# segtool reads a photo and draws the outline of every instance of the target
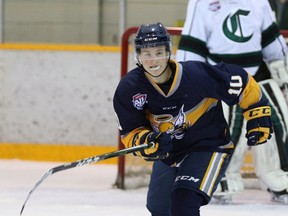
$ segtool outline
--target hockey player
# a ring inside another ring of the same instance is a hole
[[[271,9],[267,0],[260,0],[256,1],[246,0],[190,0],[188,4],[187,13],[177,54],[177,61],[195,60],[206,62],[213,65],[222,61],[233,64],[239,65],[247,70],[260,84],[266,97],[270,99],[272,105],[272,114],[275,131],[275,136],[270,145],[264,145],[259,148],[253,148],[253,155],[255,172],[263,186],[271,192],[272,199],[286,203],[288,203],[288,176],[283,170],[288,171],[288,144],[287,140],[288,112],[287,106],[280,89],[287,85],[288,81],[287,63],[286,61],[287,49],[284,39],[280,34],[278,27],[274,20]],[[243,189],[243,185],[240,171],[247,147],[244,136],[245,132],[241,131],[245,124],[238,106],[234,106],[229,113],[229,123],[232,140],[237,146],[234,155],[226,172],[226,176],[221,183],[223,187],[215,193],[215,197],[227,199],[229,194]],[[270,74],[268,70],[266,64],[269,64]],[[279,156],[277,152],[277,145],[278,143]],[[280,168],[279,155],[281,160],[281,166]]]
[[[152,216],[200,216],[200,207],[209,203],[210,199],[225,171],[229,162],[234,146],[230,138],[229,128],[224,116],[221,100],[230,106],[237,104],[243,109],[243,114],[247,121],[247,144],[252,147],[266,142],[272,135],[271,111],[267,99],[263,97],[259,85],[245,70],[238,66],[222,63],[214,66],[201,62],[190,61],[178,63],[170,59],[171,53],[171,39],[165,27],[161,23],[140,25],[134,41],[136,58],[139,65],[124,76],[118,85],[113,98],[113,104],[118,120],[122,143],[127,147],[136,146],[143,143],[154,143],[153,147],[140,151],[135,154],[149,161],[154,161],[147,198],[147,207]]]

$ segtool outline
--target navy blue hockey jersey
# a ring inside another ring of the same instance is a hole
[[[238,104],[244,109],[260,101],[262,96],[261,91],[258,85],[255,81],[245,70],[238,66],[221,63],[217,65],[213,66],[201,62],[193,61],[182,62],[176,63],[170,59],[169,66],[174,69],[173,83],[166,86],[157,84],[145,76],[144,70],[139,67],[135,68],[122,78],[116,90],[113,100],[114,107],[119,123],[119,128],[123,144],[127,147],[132,146],[132,140],[134,135],[142,130],[151,130],[165,132],[173,134],[173,150],[169,157],[173,158],[179,155],[183,155],[191,151],[224,151],[229,148],[234,148],[230,140],[229,128],[223,114],[221,100],[229,105]],[[177,133],[172,133],[178,128],[182,128],[185,124],[185,130],[181,130]]]

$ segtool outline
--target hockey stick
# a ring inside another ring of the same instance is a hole
[[[108,159],[136,152],[145,149],[155,146],[153,142],[152,142],[148,144],[143,144],[136,146],[119,150],[103,154],[102,155],[94,156],[87,158],[75,161],[75,162],[68,163],[57,166],[50,169],[39,179],[31,190],[30,190],[28,195],[22,207],[20,212],[20,216],[22,215],[24,209],[27,202],[31,195],[42,182],[48,177],[57,172],[62,171],[76,167],[79,167],[88,164],[94,163]]]

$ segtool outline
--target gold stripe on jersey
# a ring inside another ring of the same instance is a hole
[[[186,122],[182,122],[182,123],[186,123],[190,125],[191,126],[205,113],[210,109],[216,105],[218,101],[219,100],[211,98],[207,98],[205,99],[204,99],[198,104],[190,110],[189,110],[185,112],[186,118]],[[126,134],[121,136],[121,140],[125,147],[131,147],[134,136],[138,133],[139,133],[143,131],[148,131],[147,129],[143,127],[139,127],[130,132]],[[158,115],[153,115],[149,113],[147,113],[149,119],[151,123],[153,128],[157,127],[159,131],[163,132],[167,132],[159,128],[159,127],[163,122],[160,121],[161,117],[160,119]],[[166,123],[170,123],[173,127],[176,116],[175,118],[174,116],[173,120],[169,118],[170,121]],[[165,129],[169,129],[172,127],[168,127]],[[164,117],[164,121],[166,120]]]
[[[185,112],[185,117],[183,117],[183,122],[178,122],[181,124],[187,123],[190,127],[191,126],[204,114],[212,108],[217,105],[218,101],[217,99],[209,98],[205,98],[199,103],[191,109],[186,111]],[[176,126],[176,122],[179,117],[180,113],[176,116],[173,117],[172,115],[168,114],[154,115],[152,114],[147,112],[147,115],[149,120],[152,125],[152,128],[158,128],[159,131],[163,132],[167,132],[167,131],[171,132],[173,131],[173,127]]]
[[[217,99],[209,98],[205,98],[196,106],[192,108],[192,109],[185,112],[186,114],[186,122],[190,124],[190,126],[194,124],[200,117],[212,108],[217,105],[218,101]]]
[[[254,104],[260,101],[262,95],[260,87],[255,80],[250,74],[248,74],[249,78],[248,77],[248,82],[245,88],[240,97],[240,101],[239,104],[242,109],[247,109],[249,106]]]
[[[203,179],[202,180],[201,184],[199,189],[206,193],[209,196],[211,196],[216,181],[221,169],[222,165],[227,154],[223,153],[214,152],[212,156],[210,161]]]
[[[140,128],[137,128],[130,132],[126,134],[121,136],[121,140],[123,144],[124,144],[126,148],[132,147],[133,139],[136,134],[141,132],[145,130],[147,130],[148,133],[148,130],[147,129],[143,127],[138,127]]]
[[[175,64],[176,68],[175,69],[175,74],[174,79],[169,91],[166,95],[157,84],[157,83],[154,82],[151,77],[147,76],[147,78],[157,91],[162,95],[167,98],[168,97],[172,95],[178,88],[180,84],[182,76],[183,71],[182,70],[182,65],[175,62],[176,61],[170,60],[169,62],[173,64]]]

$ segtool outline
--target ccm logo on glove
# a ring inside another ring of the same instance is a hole
[[[263,106],[265,107],[261,107],[255,108],[244,113],[244,116],[246,119],[250,119],[257,118],[260,116],[271,116],[271,110],[269,106]],[[245,117],[245,115],[249,115],[247,116]]]
[[[267,142],[267,140],[271,138],[271,135],[273,132],[271,117],[271,110],[269,106],[263,106],[254,108],[248,110],[243,113],[244,116],[247,121],[246,130],[247,128],[246,138],[248,139],[247,144],[250,146],[258,145]]]

